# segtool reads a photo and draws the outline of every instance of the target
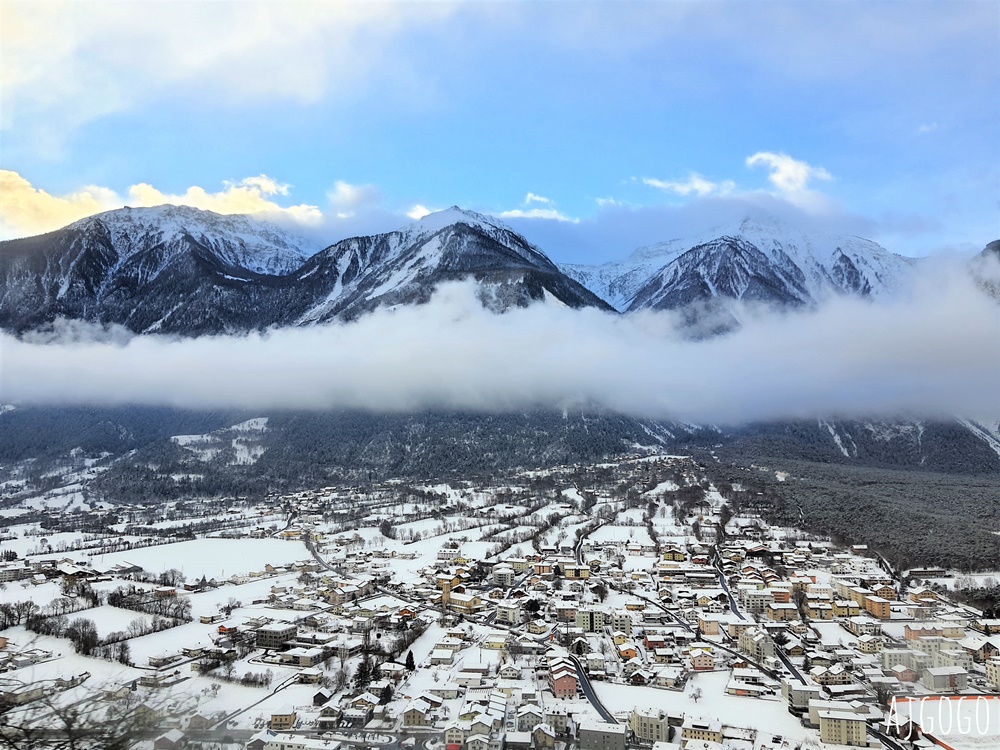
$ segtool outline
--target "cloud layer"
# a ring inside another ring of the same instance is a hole
[[[3,334],[0,397],[4,402],[169,404],[189,407],[316,408],[359,408],[380,411],[406,411],[439,408],[495,411],[593,404],[636,416],[720,423],[813,416],[1000,416],[1000,319],[995,302],[979,291],[962,271],[942,266],[932,269],[903,300],[877,306],[858,299],[837,298],[815,312],[788,315],[742,310],[743,326],[738,333],[702,342],[687,341],[676,332],[671,314],[649,313],[625,317],[543,304],[497,316],[483,309],[470,282],[442,286],[428,305],[378,311],[354,323],[272,331],[261,336],[178,339],[154,336],[130,337],[122,331],[91,331],[76,324],[61,327],[45,339],[19,340]]]
[[[306,205],[281,206],[271,198],[289,196],[290,187],[263,174],[233,182],[225,182],[222,190],[211,192],[199,186],[192,186],[179,195],[166,193],[147,183],[131,185],[125,197],[107,187],[85,186],[69,194],[57,196],[35,187],[17,172],[0,169],[0,239],[38,234],[54,230],[91,215],[124,206],[147,207],[169,204],[190,206],[223,214],[261,214],[273,219],[282,219],[306,226],[318,226],[324,217],[318,206]],[[337,189],[350,190],[346,183],[337,183]]]

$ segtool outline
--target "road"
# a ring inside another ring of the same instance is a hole
[[[578,565],[582,565],[582,547],[587,537],[608,522],[605,520],[599,520],[598,524],[595,527],[584,534],[578,539],[574,549],[575,558]]]
[[[723,571],[719,566],[718,557],[716,556],[714,568],[715,567],[719,580],[720,585],[728,599],[731,611],[741,620],[747,620],[740,611],[736,602],[730,590]]]
[[[716,556],[714,566],[719,578],[720,585],[727,596],[729,601],[731,611],[741,620],[747,620],[740,611],[736,602],[728,586],[723,572],[719,566],[718,557]],[[776,643],[775,648],[775,654],[789,671],[800,683],[805,684],[806,681],[793,663],[788,658],[780,647]]]
[[[717,641],[709,641],[713,647],[731,654],[748,663],[754,666],[764,673],[776,679],[781,676],[774,670],[769,668],[751,659],[745,654],[736,649],[731,648]],[[660,602],[643,595],[633,593],[632,595],[644,600],[660,609],[685,629],[692,633],[696,632],[694,628],[682,618]]]
[[[582,693],[595,708],[605,722],[618,724],[617,720],[603,705],[597,695],[585,671],[583,664],[576,656],[570,655],[570,658],[576,666],[578,683]]]
[[[782,649],[776,645],[775,648],[775,654],[777,657],[800,683],[806,684],[806,681],[792,662],[788,658]]]

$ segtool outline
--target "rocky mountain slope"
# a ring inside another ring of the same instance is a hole
[[[673,310],[720,300],[736,300],[794,307],[815,304],[836,293],[878,298],[892,296],[909,278],[915,261],[889,252],[876,243],[857,237],[819,234],[798,229],[765,214],[744,220],[737,225],[720,227],[693,237],[678,238],[638,250],[626,260],[595,266],[564,265],[563,270],[623,312],[642,309]]]
[[[319,252],[276,226],[244,217],[225,216],[190,208],[166,206],[152,209],[122,209],[94,216],[49,234],[0,243],[0,327],[17,333],[41,327],[60,317],[124,326],[136,333],[170,333],[190,336],[251,331],[270,327],[351,318],[381,306],[425,302],[441,281],[472,277],[478,281],[484,304],[498,311],[548,298],[573,307],[592,306],[609,309],[601,299],[562,273],[543,253],[496,220],[455,208],[435,214],[399,231],[343,240]]]

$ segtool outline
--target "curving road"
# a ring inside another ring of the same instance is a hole
[[[617,720],[606,708],[600,700],[595,691],[584,669],[583,665],[576,656],[570,655],[570,657],[577,669],[577,678],[581,691],[588,700],[594,707],[604,722],[618,724]]]

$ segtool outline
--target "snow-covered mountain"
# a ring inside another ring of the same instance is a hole
[[[134,255],[162,245],[162,256],[166,261],[186,250],[185,243],[192,240],[210,251],[223,262],[259,274],[288,274],[319,249],[318,245],[266,221],[243,215],[223,215],[186,206],[163,205],[159,207],[118,209],[87,218],[70,225],[67,229],[78,229],[83,233],[97,235],[105,232],[124,263]]]
[[[441,281],[471,277],[478,280],[484,304],[498,311],[548,298],[572,307],[608,305],[564,274],[539,250],[495,219],[454,208],[431,215],[399,231],[344,240],[320,251],[277,227],[246,216],[225,216],[190,208],[166,206],[149,209],[123,209],[98,215],[45,235],[0,243],[0,327],[19,332],[43,326],[58,317],[119,324],[139,333],[158,332],[196,335],[257,330],[268,327],[356,317],[379,306],[424,302]]]
[[[978,254],[972,259],[971,270],[973,277],[986,292],[1000,302],[1000,239],[991,242]]]
[[[876,243],[858,237],[821,234],[798,229],[767,215],[750,217],[735,225],[719,227],[692,237],[677,238],[638,250],[626,260],[595,266],[566,265],[561,268],[622,312],[643,309],[681,309],[694,304],[728,299],[788,306],[812,305],[834,294],[849,294],[877,298],[892,296],[907,282],[915,261],[889,252]]]
[[[0,243],[0,327],[17,331],[28,330],[61,317],[124,325],[137,332],[165,330],[196,333],[219,331],[218,320],[226,318],[227,289],[292,272],[319,248],[270,223],[243,216],[226,216],[187,207],[162,206],[153,208],[125,208],[96,215],[43,235]]]
[[[300,323],[354,317],[377,307],[427,301],[436,286],[443,281],[474,277],[480,285],[480,296],[486,306],[498,311],[546,299],[553,299],[574,308],[586,306],[607,307],[604,301],[565,275],[535,246],[494,218],[453,207],[429,215],[405,228],[384,234],[346,239],[320,252],[300,268],[294,276],[303,283],[320,283],[327,293],[314,296],[315,301],[293,322]]]

